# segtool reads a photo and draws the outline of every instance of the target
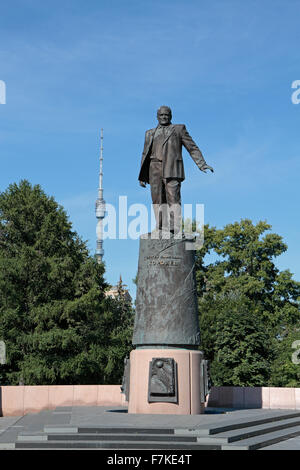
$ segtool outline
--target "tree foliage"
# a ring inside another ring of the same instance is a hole
[[[74,231],[63,208],[57,204],[53,198],[46,195],[39,185],[33,186],[27,181],[22,181],[18,184],[13,184],[4,192],[0,194],[0,338],[6,342],[8,362],[0,370],[2,384],[67,384],[120,383],[123,367],[123,359],[131,332],[132,312],[129,305],[126,313],[119,301],[105,297],[104,266],[97,264],[96,260],[90,256],[86,245]],[[118,331],[125,317],[127,322],[121,338]]]
[[[272,364],[271,369],[272,385],[278,387],[300,387],[300,329],[298,324],[298,327],[290,328],[283,337],[277,343],[275,360]]]
[[[272,227],[262,220],[255,225],[250,220],[246,219],[226,226],[222,229],[205,226],[205,239],[203,248],[196,253],[196,274],[199,299],[200,325],[202,336],[202,347],[206,356],[211,362],[211,374],[214,385],[271,385],[276,382],[274,365],[278,357],[279,351],[286,343],[282,341],[292,328],[299,333],[300,317],[299,303],[300,295],[300,283],[292,279],[292,275],[288,270],[280,271],[276,266],[274,260],[288,248],[279,235],[272,233],[267,233]],[[286,360],[291,361],[292,350],[288,350],[290,355]],[[290,383],[287,377],[285,383]],[[209,257],[210,263],[206,262]]]

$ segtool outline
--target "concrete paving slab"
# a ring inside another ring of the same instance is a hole
[[[300,435],[300,426],[296,426],[287,430],[283,430],[272,432],[267,435],[260,436],[243,440],[243,441],[232,444],[228,444],[222,445],[222,450],[257,450],[269,444],[269,445],[274,444],[281,441],[282,442],[289,439]]]
[[[265,447],[259,450],[281,450],[279,451],[286,450],[300,450],[300,435],[299,437],[293,438],[279,442],[275,444]]]
[[[114,406],[79,406],[77,407],[60,407],[53,410],[46,410],[39,413],[28,414],[22,417],[0,418],[0,448],[15,448],[14,444],[18,441],[18,436],[25,433],[43,433],[45,428],[50,432],[54,430],[64,432],[72,433],[84,428],[88,430],[94,427],[130,428],[148,428],[179,429],[189,432],[190,429],[200,429],[226,426],[235,421],[241,423],[248,420],[252,421],[276,417],[293,415],[296,410],[266,410],[258,409],[242,410],[224,409],[220,410],[212,409],[206,409],[207,413],[200,415],[149,415],[129,414],[126,407]],[[294,438],[275,444],[282,449],[289,449],[295,445],[298,451],[300,438]],[[266,450],[273,450],[271,444]]]
[[[261,415],[262,411],[266,412],[267,416],[272,416],[274,410],[264,410],[259,409],[243,410],[222,409],[219,413],[207,413],[200,415],[171,415],[155,414],[151,415],[147,414],[135,414],[127,413],[127,407],[81,407],[73,407],[70,424],[83,426],[87,423],[90,425],[99,425],[112,426],[116,425],[121,426],[143,426],[147,427],[152,426],[183,428],[192,428],[226,422],[230,419],[241,419],[253,417],[253,419]],[[283,413],[287,411],[282,410]]]
[[[0,434],[5,431],[11,426],[16,424],[22,417],[23,416],[15,416],[11,417],[0,417]]]
[[[16,442],[18,434],[26,430],[31,432],[35,432],[42,431],[45,424],[68,424],[70,420],[70,413],[66,414],[57,414],[53,413],[53,410],[45,410],[38,413],[27,414],[10,423],[6,421],[8,425],[3,431],[0,435],[0,443]],[[1,420],[4,418],[0,418],[0,422]]]

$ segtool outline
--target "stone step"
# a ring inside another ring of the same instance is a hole
[[[294,426],[287,429],[279,430],[263,435],[257,436],[239,441],[231,444],[229,443],[222,446],[222,450],[254,450],[267,447],[269,445],[275,444],[275,443],[295,437],[300,435],[300,426]]]
[[[174,434],[174,428],[154,427],[140,427],[134,426],[123,427],[95,426],[85,426],[57,425],[44,425],[44,433],[51,434],[70,433],[97,434],[112,434],[117,433],[132,434]]]
[[[192,442],[197,443],[197,437],[185,435],[185,436],[166,434],[136,434],[132,433],[126,434],[97,434],[99,433],[87,434],[82,433],[74,434],[55,434],[33,433],[23,433],[18,434],[18,442],[47,441],[112,441],[133,441],[137,442],[144,441],[177,442]]]
[[[265,424],[272,423],[295,418],[300,417],[300,411],[283,411],[268,413],[260,415],[260,418],[254,417],[249,417],[240,419],[236,419],[228,420],[223,424],[217,423],[213,423],[209,425],[200,425],[196,427],[188,429],[184,428],[177,428],[174,430],[175,434],[186,434],[195,435],[203,437],[227,432],[251,427]]]
[[[266,434],[277,431],[292,428],[290,427],[300,426],[300,417],[288,419],[277,421],[270,423],[244,428],[238,430],[234,430],[216,434],[214,434],[208,437],[197,437],[197,441],[200,443],[214,442],[218,444],[224,444],[239,441],[250,438]]]
[[[141,450],[150,450],[148,449],[157,450],[221,450],[221,446],[216,444],[200,444],[196,442],[191,442],[149,441],[145,442],[139,441],[112,441],[114,440],[106,441],[76,441],[72,440],[70,441],[16,441],[14,448],[17,449],[53,449],[51,450],[60,449],[113,449],[118,450],[123,449],[134,450],[132,449]]]
[[[263,412],[258,415],[239,415],[238,420],[231,417],[223,421],[208,422],[198,425],[192,429],[182,428],[175,428],[167,422],[161,426],[154,421],[148,426],[143,426],[139,423],[118,426],[66,424],[49,424],[38,427],[32,427],[32,431],[19,432],[12,435],[8,433],[5,437],[5,441],[1,438],[0,449],[10,448],[15,449],[47,449],[51,450],[68,449],[72,450],[81,449],[116,449],[131,450],[135,449],[166,450],[245,450],[262,449],[277,443],[300,435],[300,410],[274,410],[267,412]],[[201,415],[198,422],[201,423]]]

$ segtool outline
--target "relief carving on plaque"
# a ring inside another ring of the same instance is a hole
[[[153,358],[149,365],[149,374],[148,397],[148,402],[169,402],[178,403],[178,394],[177,371],[177,365],[173,358]]]

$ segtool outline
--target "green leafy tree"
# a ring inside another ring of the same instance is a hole
[[[271,367],[271,377],[272,385],[278,387],[300,387],[300,324],[298,327],[292,328],[277,342],[276,355]]]
[[[1,367],[1,383],[12,384],[75,384],[110,383],[114,380],[121,380],[121,366],[112,372],[110,364],[111,347],[124,339],[116,337],[120,316],[120,305],[105,297],[104,266],[89,255],[86,245],[74,231],[63,208],[57,204],[53,198],[46,195],[39,185],[33,186],[27,181],[21,181],[19,185],[13,184],[4,192],[0,194],[0,338],[6,341],[8,364]],[[124,347],[120,344],[118,354],[123,355]],[[128,328],[124,336],[130,333]]]
[[[253,313],[254,309],[249,300],[244,296],[227,296],[217,300],[215,306],[219,306],[215,329],[215,339],[213,347],[213,360],[211,364],[211,373],[214,378],[214,385],[219,386],[233,385],[238,386],[263,386],[268,382],[271,362],[274,356],[274,348],[260,316]]]
[[[213,382],[220,383],[223,379],[229,386],[226,370],[232,369],[230,385],[240,385],[243,381],[240,374],[241,368],[251,370],[254,365],[250,357],[255,358],[261,372],[248,377],[244,383],[251,385],[272,383],[272,365],[279,341],[284,337],[287,331],[300,323],[300,313],[298,301],[300,297],[300,283],[292,279],[292,275],[288,270],[279,271],[273,260],[287,249],[280,236],[272,233],[264,234],[272,228],[265,222],[261,221],[254,225],[250,220],[246,219],[226,226],[222,229],[206,226],[204,245],[196,254],[196,274],[199,299],[200,325],[202,336],[202,347],[206,356],[212,363],[211,373]],[[222,326],[225,321],[231,323],[231,346],[236,353],[234,358],[240,358],[241,364],[233,361],[233,349],[231,355],[221,349],[225,342]],[[239,333],[235,338],[240,328],[243,333],[244,341],[252,355],[241,354],[239,345],[243,339]],[[245,328],[247,321],[250,327],[257,327],[257,351],[249,331]],[[262,338],[266,347],[261,349]],[[227,309],[230,304],[232,313]],[[212,262],[206,263],[207,257]]]

